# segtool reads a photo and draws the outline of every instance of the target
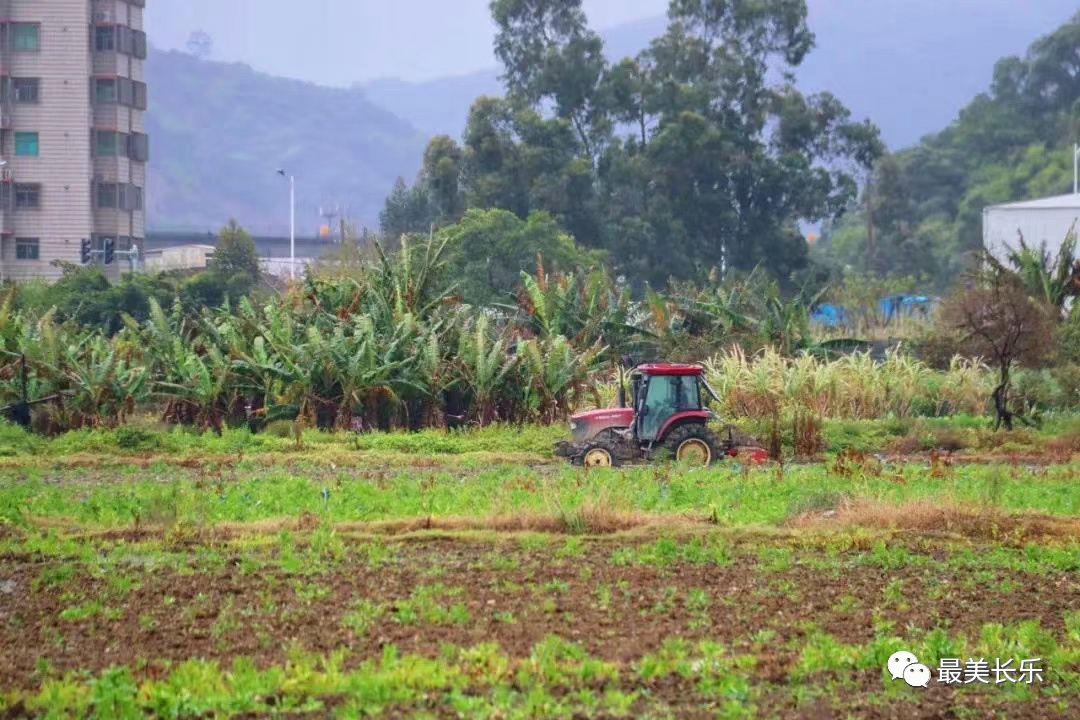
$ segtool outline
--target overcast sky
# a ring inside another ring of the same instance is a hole
[[[152,43],[162,48],[183,48],[192,30],[204,30],[214,39],[214,59],[246,62],[267,73],[343,86],[380,77],[425,80],[449,74],[466,73],[494,65],[492,39],[494,31],[487,0],[151,0],[146,10],[146,27]],[[583,0],[592,26],[597,30],[633,20],[665,14],[668,0]]]

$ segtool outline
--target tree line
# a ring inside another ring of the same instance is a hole
[[[854,121],[849,110],[831,93],[804,95],[790,79],[814,45],[804,0],[671,1],[666,32],[635,57],[608,62],[600,36],[590,28],[579,0],[495,0],[490,6],[497,29],[494,49],[503,69],[504,97],[479,97],[472,106],[460,141],[445,135],[430,140],[419,175],[410,186],[400,178],[387,200],[380,219],[384,239],[454,227],[463,221],[475,228],[477,211],[504,210],[525,223],[533,216],[552,217],[582,251],[594,251],[640,295],[646,286],[663,290],[671,279],[700,282],[731,272],[763,268],[790,290],[810,268],[808,247],[798,222],[837,218],[857,198],[857,181],[885,151],[878,130],[870,121]]]

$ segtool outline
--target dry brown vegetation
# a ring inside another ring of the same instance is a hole
[[[1027,512],[1009,513],[996,508],[947,502],[940,499],[911,499],[898,504],[863,498],[844,498],[832,511],[804,513],[790,520],[787,526],[796,528],[832,530],[851,527],[872,529],[877,531],[909,533],[924,536],[951,536],[972,540],[1011,544],[1032,541],[1067,541],[1080,539],[1080,518]]]

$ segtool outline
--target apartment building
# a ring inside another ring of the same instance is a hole
[[[144,0],[0,0],[0,270],[4,279],[57,278],[62,270],[51,265],[55,259],[80,264],[82,238],[89,239],[94,250],[101,250],[109,238],[117,252],[142,247],[144,235],[144,193],[149,147],[144,121],[148,90],[142,76],[148,46],[143,28]],[[128,269],[128,256],[123,251],[107,269],[113,276]],[[91,262],[101,263],[101,254],[93,254]]]

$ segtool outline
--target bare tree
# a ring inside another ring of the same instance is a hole
[[[1011,371],[1014,364],[1033,366],[1039,364],[1054,347],[1054,336],[1057,328],[1056,309],[1046,301],[1029,295],[1020,277],[989,257],[985,257],[980,267],[975,270],[967,287],[957,291],[941,308],[942,318],[947,325],[959,333],[962,346],[971,354],[992,360],[1000,370],[999,382],[992,396],[997,417],[994,428],[1013,429],[1014,414],[1008,407]]]

